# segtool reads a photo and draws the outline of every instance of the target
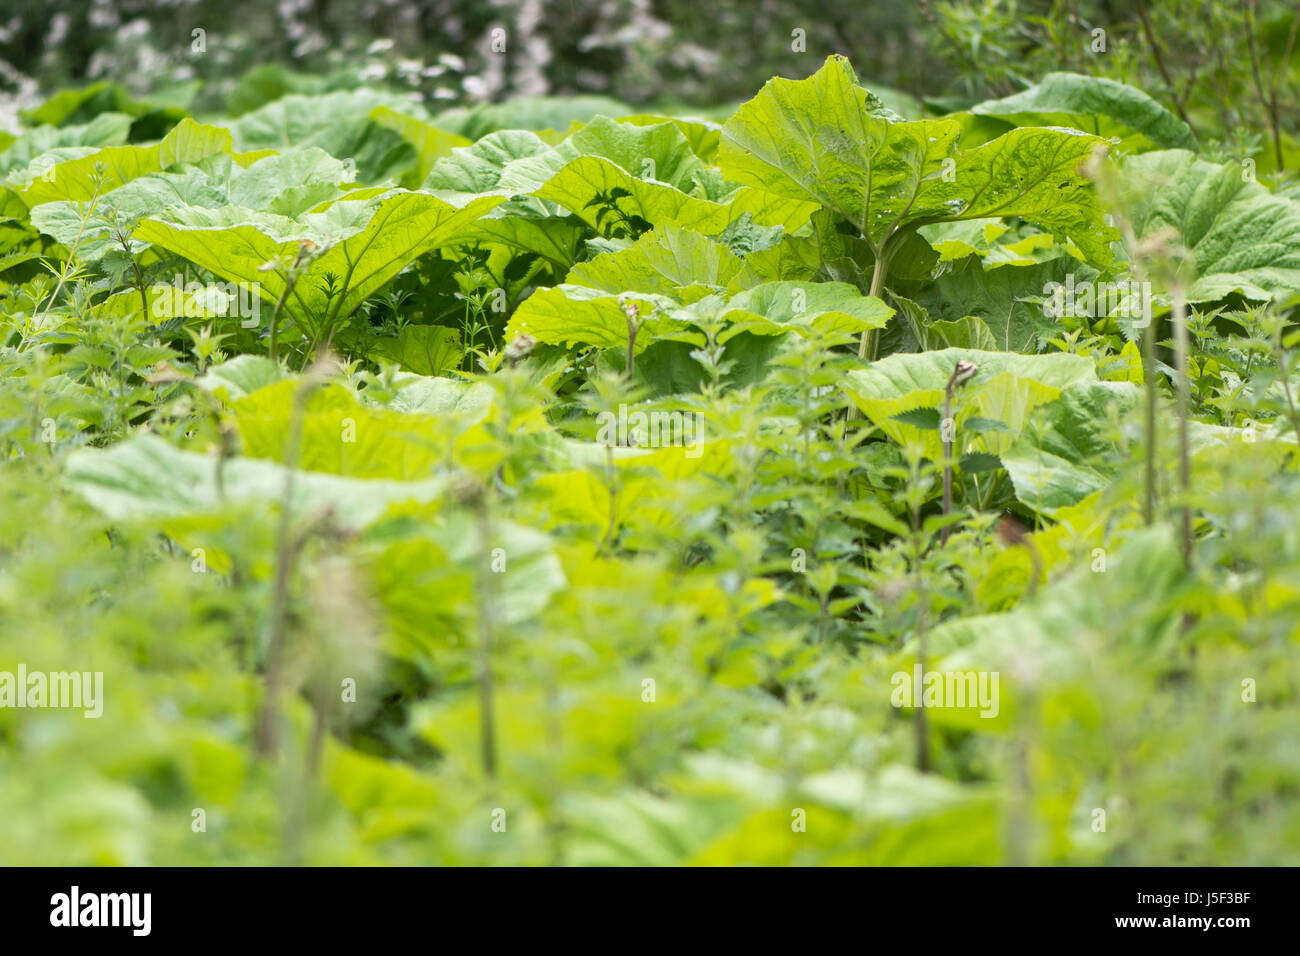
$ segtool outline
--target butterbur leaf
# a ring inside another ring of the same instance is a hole
[[[52,200],[86,201],[140,177],[183,163],[196,163],[211,155],[232,154],[232,138],[230,130],[196,123],[188,118],[183,120],[158,144],[145,146],[113,146],[91,151],[77,150],[77,155],[69,156],[57,150],[41,155],[24,169],[9,173],[8,184],[30,209]],[[97,166],[103,169],[103,179],[97,186],[95,179]]]
[[[545,184],[574,161],[582,157],[600,157],[618,167],[635,179],[656,181],[684,191],[688,190],[702,164],[678,129],[669,122],[645,127],[619,123],[602,117],[587,124],[557,146],[511,163],[502,171],[501,186],[519,193],[533,192]],[[630,196],[626,183],[613,187]]]
[[[953,349],[938,351],[894,354],[848,374],[844,387],[865,416],[900,445],[915,444],[934,462],[941,459],[943,447],[939,432],[917,427],[899,419],[899,415],[921,407],[936,408],[942,405],[947,384],[958,361],[974,363],[978,371],[954,396],[954,418],[963,451],[978,450],[1000,455],[1015,443],[1034,409],[1058,398],[1063,389],[1096,381],[1095,364],[1086,357],[1065,353],[1033,355]],[[1005,429],[963,433],[964,422],[971,418],[990,419],[1003,423]]]
[[[942,320],[933,322],[929,327],[929,334],[936,344],[954,348],[963,348],[993,351],[998,349],[999,344],[986,322],[978,316],[967,316],[957,321]]]
[[[954,347],[988,348],[990,339],[997,350],[1034,353],[1061,328],[1060,322],[1043,304],[1055,282],[1064,286],[1072,274],[1076,285],[1085,285],[1098,275],[1097,271],[1069,256],[1036,265],[1023,267],[1005,266],[987,269],[974,260],[967,260],[957,268],[916,293],[915,298],[937,321],[931,325],[932,333]]]
[[[219,490],[215,456],[179,450],[156,436],[142,435],[108,449],[81,449],[67,458],[65,483],[112,520],[188,519],[220,513],[233,506],[254,505],[265,508],[283,500],[286,468],[272,461],[236,458],[224,463]],[[292,508],[300,516],[329,511],[336,526],[360,531],[384,515],[390,506],[407,502],[430,502],[441,496],[445,481],[431,478],[419,481],[369,480],[301,471],[294,478]]]
[[[443,131],[434,125],[408,113],[395,110],[388,106],[380,105],[371,110],[369,115],[372,121],[397,133],[414,148],[416,155],[416,164],[402,175],[401,184],[410,187],[417,187],[424,181],[438,160],[451,154],[452,150],[470,146],[470,141],[464,137]]]
[[[282,97],[236,119],[230,125],[236,148],[245,150],[266,149],[284,150],[294,147],[314,146],[341,160],[350,160],[358,171],[359,182],[375,184],[390,181],[414,168],[418,161],[416,149],[396,131],[379,124],[369,117],[373,109],[382,105],[408,114],[413,108],[409,101],[399,96],[365,89],[312,96],[293,94]]]
[[[845,58],[832,55],[815,75],[799,82],[779,78],[769,81],[757,97],[742,106],[723,128],[717,163],[729,179],[796,198],[812,200],[834,211],[878,241],[894,223],[885,219],[887,213],[899,216],[925,176],[938,172],[961,128],[955,121],[891,122],[882,104],[857,84],[856,76]]]
[[[293,287],[293,294],[285,301],[285,312],[302,328],[314,328],[329,315],[345,317],[415,258],[456,236],[459,228],[500,202],[500,197],[484,196],[459,209],[427,194],[395,190],[371,200],[336,202],[325,211],[290,220],[266,216],[250,217],[234,208],[207,210],[188,207],[172,210],[168,217],[145,219],[134,234],[233,282],[257,283],[262,297],[273,305],[287,286],[286,276],[279,270],[262,271],[261,266],[269,261],[292,261],[300,252],[300,240],[309,240],[325,250]],[[322,280],[331,274],[339,281],[333,296]]]
[[[1248,181],[1238,163],[1215,166],[1186,151],[1172,150],[1131,157],[1124,165],[1125,172],[1146,187],[1129,212],[1140,237],[1148,237],[1172,229],[1190,252],[1182,264],[1189,302],[1215,302],[1235,293],[1261,302],[1300,292],[1300,202],[1275,195],[1257,183]]]
[[[566,281],[614,293],[630,291],[680,297],[680,290],[696,285],[704,291],[724,289],[743,267],[745,263],[724,245],[695,232],[673,224],[667,224],[644,235],[627,250],[600,255],[571,269]]]
[[[1112,406],[1121,414],[1136,408],[1139,392],[1135,385],[1125,382],[1098,382],[1070,389],[1027,428],[1024,434],[1003,456],[1003,462],[1020,501],[1046,515],[1054,514],[1059,508],[1075,504],[1090,494],[1106,487],[1115,474],[1120,458],[1110,426]]]
[[[602,96],[546,96],[542,97],[513,97],[506,102],[451,109],[438,114],[434,121],[440,128],[473,140],[479,140],[499,131],[568,131],[574,123],[585,124],[598,117],[622,116],[631,112],[627,104]]]
[[[396,362],[406,371],[428,376],[441,373],[457,365],[463,354],[460,342],[460,332],[446,327],[406,325],[395,338],[383,338],[376,340],[370,349],[370,355]]]
[[[1104,265],[1113,259],[1108,245],[1119,234],[1105,223],[1090,184],[1079,168],[1105,141],[1065,128],[1016,129],[976,149],[958,150],[961,122],[953,119],[900,122],[856,83],[856,77],[844,57],[832,56],[816,74],[803,81],[772,80],[724,126],[717,162],[729,179],[792,197],[812,199],[844,217],[878,249],[920,225],[945,221],[1019,216],[1069,238],[1092,260]]]
[[[856,286],[837,282],[770,282],[743,291],[731,298],[723,315],[733,326],[718,337],[722,342],[744,331],[767,335],[794,331],[807,335],[815,332],[856,334],[871,329],[883,328],[895,311],[878,298],[862,295]]]
[[[763,226],[779,225],[791,231],[802,225],[816,208],[813,203],[785,197],[767,191],[748,188],[735,192],[725,203],[694,197],[673,186],[649,179],[640,179],[603,156],[582,156],[573,161],[529,193],[573,212],[597,228],[602,225],[593,209],[610,208],[608,204],[591,201],[599,196],[607,196],[623,216],[651,224],[672,221],[708,235],[716,235],[746,215]]]
[[[917,223],[1016,216],[1050,229],[1055,235],[1069,238],[1092,263],[1105,267],[1114,259],[1108,243],[1120,238],[1117,230],[1106,224],[1091,183],[1081,171],[1084,162],[1106,145],[1100,138],[1070,130],[1051,128],[1020,128],[976,149],[957,151],[953,173],[923,182],[904,220]]]
[[[570,346],[583,343],[603,347],[626,347],[628,340],[627,316],[623,309],[625,303],[634,306],[644,322],[656,309],[666,313],[678,304],[666,296],[641,293],[615,294],[583,286],[563,284],[556,287],[537,290],[519,306],[505,329],[507,338],[526,333],[541,343]],[[639,352],[653,342],[653,330],[642,327],[636,338],[635,349]],[[660,320],[660,328],[685,328],[685,323]]]
[[[1169,148],[1196,149],[1195,137],[1187,124],[1141,90],[1106,78],[1058,72],[1048,74],[1032,88],[1002,99],[986,101],[971,108],[970,112],[978,116],[993,117],[1012,125],[1029,127],[1066,126],[1109,139],[1118,139],[1117,150],[1126,153]]]
[[[127,142],[131,124],[130,117],[119,113],[101,113],[88,123],[65,127],[41,126],[30,130],[17,137],[0,151],[0,173],[5,174],[28,165],[38,156],[55,149],[67,147],[83,148],[90,152],[106,147],[123,145]]]
[[[503,171],[512,162],[548,151],[551,147],[534,134],[523,130],[504,130],[485,137],[466,148],[454,148],[449,156],[436,161],[421,187],[443,198],[454,199],[456,194],[474,195],[498,189]],[[501,195],[509,195],[510,189],[501,189]]]

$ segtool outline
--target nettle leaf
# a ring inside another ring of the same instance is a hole
[[[843,387],[869,420],[897,443],[918,445],[931,460],[941,460],[943,445],[938,431],[918,427],[898,417],[919,408],[942,408],[946,386],[958,361],[973,362],[979,371],[953,397],[953,411],[962,452],[978,449],[999,456],[1014,444],[1034,408],[1054,400],[1068,387],[1097,381],[1093,362],[1086,357],[1065,353],[1030,355],[962,349],[947,349],[938,351],[894,354],[848,374]],[[984,420],[993,420],[1005,426],[1000,431],[983,427]],[[965,422],[976,418],[980,429],[964,432]]]
[[[1189,302],[1214,302],[1236,293],[1253,300],[1266,301],[1300,291],[1300,202],[1272,194],[1260,184],[1248,181],[1242,166],[1231,162],[1220,167],[1197,158],[1188,151],[1170,150],[1132,157],[1123,164],[1124,171],[1146,187],[1130,206],[1130,216],[1140,237],[1148,237],[1172,228],[1190,252],[1182,266]]]
[[[1025,127],[1066,126],[1107,139],[1119,139],[1115,149],[1123,153],[1134,153],[1157,149],[1196,149],[1196,138],[1189,126],[1155,100],[1142,91],[1110,79],[1065,72],[1048,73],[1036,86],[1005,98],[986,101],[971,108],[970,112],[977,116],[994,118],[1004,124]]]
[[[996,455],[980,452],[969,452],[962,455],[959,461],[959,467],[965,474],[979,474],[993,471],[1001,467],[1001,461]]]
[[[1105,142],[1098,138],[1063,129],[1016,129],[977,149],[959,150],[956,145],[963,128],[959,119],[899,121],[858,84],[846,59],[833,55],[817,73],[803,81],[773,79],[724,126],[717,163],[729,179],[792,197],[812,199],[847,219],[877,249],[884,251],[896,235],[924,224],[955,220],[1019,216],[1070,238],[1090,259],[1105,265],[1112,260],[1109,244],[1119,233],[1106,225],[1088,180],[1080,172],[1081,163]]]
[[[975,416],[963,420],[962,427],[964,431],[979,433],[992,431],[997,432],[1004,432],[1008,431],[1006,424],[999,420]]]

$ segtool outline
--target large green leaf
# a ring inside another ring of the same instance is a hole
[[[517,193],[533,193],[572,162],[582,157],[601,157],[638,179],[657,181],[688,192],[703,165],[680,130],[670,122],[644,126],[618,122],[602,117],[591,122],[548,150],[510,163],[503,172],[500,185]]]
[[[370,561],[371,579],[399,640],[396,651],[400,656],[423,657],[456,642],[458,634],[471,630],[478,613],[477,588],[492,586],[492,617],[499,625],[516,626],[542,612],[554,594],[567,584],[563,566],[555,553],[553,542],[544,532],[499,518],[492,522],[490,547],[505,564],[485,582],[479,577],[483,556],[479,529],[473,515],[461,510],[433,523],[408,525],[400,537],[384,539]]]
[[[803,224],[816,206],[809,202],[789,199],[756,189],[729,187],[723,200],[689,194],[695,179],[708,173],[674,123],[640,126],[601,118],[552,148],[531,133],[515,130],[494,133],[467,149],[457,149],[436,164],[422,187],[445,198],[494,193],[524,204],[502,207],[497,217],[556,218],[563,208],[595,228],[603,227],[600,201],[612,202],[625,217],[638,217],[653,226],[670,220],[712,236],[748,216],[756,223],[794,229]],[[530,251],[542,251],[534,234],[525,239]],[[481,230],[499,230],[492,218],[479,225]]]
[[[940,221],[1020,216],[1070,238],[1091,260],[1110,262],[1109,242],[1119,234],[1105,224],[1089,182],[1079,167],[1104,141],[1065,129],[1016,129],[976,149],[958,150],[956,144],[963,127],[957,119],[899,122],[859,85],[847,60],[833,55],[817,73],[803,81],[772,80],[724,126],[718,162],[727,178],[792,197],[812,199],[843,216],[878,248],[907,228]]]
[[[541,343],[571,346],[581,344],[603,347],[626,347],[629,339],[628,320],[623,306],[634,307],[642,321],[657,310],[664,314],[677,307],[678,302],[665,296],[641,293],[616,294],[584,286],[563,284],[557,287],[537,290],[522,303],[511,318],[506,330],[507,339],[525,332]],[[654,337],[648,332],[638,334],[635,346],[638,353],[652,343]],[[672,323],[663,318],[654,320],[657,328],[682,328],[684,323]]]
[[[422,183],[438,160],[450,155],[453,149],[471,146],[469,139],[439,129],[434,125],[408,113],[395,110],[388,106],[380,105],[370,111],[370,118],[379,125],[396,132],[412,146],[416,153],[416,164],[402,175],[401,185],[416,188]]]
[[[130,117],[117,113],[102,113],[89,122],[81,125],[58,127],[46,125],[26,131],[0,152],[0,174],[5,174],[29,164],[38,156],[55,148],[76,147],[97,150],[104,147],[124,145],[127,141],[130,128]]]
[[[1077,386],[1064,391],[1059,399],[1034,418],[1014,445],[1000,456],[1020,500],[1041,513],[1051,515],[1062,507],[1078,503],[1092,493],[1107,487],[1114,476],[1119,458],[1115,439],[1112,435],[1112,413],[1119,416],[1135,407],[1139,398],[1139,388],[1127,382],[1096,382]]]
[[[1149,237],[1170,229],[1178,235],[1189,253],[1182,267],[1189,302],[1213,302],[1235,293],[1261,302],[1300,291],[1300,202],[1275,195],[1251,179],[1241,165],[1233,163],[1217,166],[1179,149],[1130,157],[1122,168],[1145,189],[1135,197],[1129,212],[1139,237]]]
[[[216,456],[180,450],[156,436],[142,435],[106,450],[87,449],[74,452],[66,461],[65,483],[112,520],[162,520],[218,514],[235,505],[271,506],[284,499],[286,468],[271,461],[237,458],[227,461],[222,468],[219,493]],[[338,526],[359,531],[382,517],[391,505],[407,502],[428,502],[438,499],[445,482],[432,478],[421,481],[366,480],[303,471],[294,476],[292,506],[296,514],[316,514],[328,509]]]
[[[212,210],[192,207],[174,208],[167,216],[141,221],[134,236],[157,245],[228,280],[258,284],[261,296],[274,304],[287,287],[287,278],[278,270],[262,271],[260,267],[271,260],[294,260],[304,239],[325,249],[293,286],[284,310],[302,328],[315,328],[328,316],[346,316],[418,256],[456,238],[461,227],[502,201],[496,196],[479,197],[460,209],[428,194],[394,190],[372,199],[336,202],[322,213],[305,214],[296,220],[250,213],[234,206]],[[339,286],[332,298],[322,283],[326,275],[334,276]]]
[[[416,108],[406,99],[396,95],[362,89],[314,96],[287,95],[240,117],[230,124],[236,149],[244,150],[269,149],[282,150],[294,147],[315,146],[337,158],[354,161],[359,181],[376,184],[395,179],[414,167],[418,160],[417,149],[398,132],[371,119],[371,110],[383,106],[417,117]]]
[[[1090,359],[1067,353],[1032,355],[950,348],[936,351],[894,354],[848,374],[844,387],[858,407],[884,433],[901,444],[918,446],[932,461],[941,459],[943,444],[938,428],[924,428],[896,417],[913,409],[942,409],[945,388],[959,360],[975,364],[978,372],[955,393],[952,408],[958,435],[957,455],[973,450],[1000,455],[1015,442],[1034,408],[1055,400],[1065,388],[1096,381],[1095,367]],[[975,417],[999,421],[1004,429],[970,436],[962,433],[963,423]]]
[[[859,85],[848,60],[833,55],[817,73],[805,80],[793,81],[779,78],[769,81],[755,98],[742,106],[724,126],[717,164],[730,179],[800,199],[810,199],[840,214],[864,233],[879,241],[917,192],[924,177],[937,173],[961,129],[955,121],[892,122],[883,105]]]
[[[44,203],[32,210],[32,225],[70,247],[76,242],[78,257],[84,262],[95,262],[118,244],[108,219],[112,214],[129,233],[136,222],[144,217],[167,218],[170,214],[184,219],[189,210],[230,207],[235,218],[297,218],[327,200],[342,197],[351,175],[345,164],[321,150],[312,147],[262,158],[244,170],[226,154],[209,156],[200,166],[190,166],[178,173],[152,173],[133,180],[96,200],[89,221],[83,221],[84,203],[64,201]],[[135,251],[140,251],[145,243],[137,241]]]
[[[997,119],[1014,126],[1067,126],[1107,139],[1118,138],[1116,148],[1123,153],[1133,153],[1156,149],[1196,149],[1195,137],[1188,125],[1142,91],[1110,79],[1071,73],[1048,73],[1038,84],[1024,91],[1002,99],[985,101],[971,108],[973,114]]]
[[[1033,353],[1060,328],[1058,321],[1044,310],[1043,300],[1050,295],[1049,283],[1065,283],[1068,276],[1074,273],[1076,283],[1086,283],[1098,274],[1095,270],[1069,256],[1026,267],[1006,266],[986,269],[970,258],[915,294],[916,301],[927,310],[933,319],[956,322],[970,315],[982,320],[989,330],[998,350]]]
[[[529,195],[505,201],[461,233],[466,241],[483,241],[502,244],[519,251],[537,253],[553,264],[560,274],[570,268],[578,257],[579,245],[590,227],[577,218],[566,216],[556,204]],[[453,149],[450,155],[436,162],[420,188],[457,205],[485,193],[509,197],[512,191],[500,187],[502,171],[514,161],[545,152],[552,147],[530,132],[519,130],[503,130],[486,136],[469,147]]]
[[[741,292],[716,309],[731,326],[717,337],[722,343],[743,332],[765,335],[780,334],[791,331],[810,336],[813,332],[852,334],[884,327],[895,311],[878,298],[862,295],[857,287],[845,283],[781,281],[766,283]],[[708,300],[691,307],[696,310],[711,306]],[[684,312],[675,312],[674,317],[681,317]]]
[[[622,116],[632,112],[627,105],[611,98],[596,96],[567,96],[563,97],[515,97],[506,102],[454,109],[438,114],[434,122],[440,128],[475,141],[501,130],[567,131],[573,123],[586,123],[600,116]]]
[[[450,441],[457,431],[453,415],[445,413],[440,417],[424,414],[411,414],[361,404],[349,390],[337,384],[320,387],[307,397],[301,411],[300,467],[309,471],[353,477],[410,480],[428,478],[445,462],[443,440]],[[250,458],[283,461],[291,427],[294,392],[301,384],[295,380],[283,380],[260,389],[233,401],[233,416],[240,433],[243,453]]]
[[[196,163],[208,156],[232,153],[232,137],[227,129],[199,124],[187,118],[183,120],[158,144],[145,146],[111,146],[96,150],[70,147],[52,150],[41,155],[23,169],[9,173],[8,184],[29,208],[57,200],[86,201],[142,176],[184,163]],[[95,180],[97,166],[103,169],[103,179],[97,186]]]
[[[747,217],[762,226],[781,226],[789,232],[803,225],[816,207],[813,203],[784,197],[765,190],[744,187],[731,193],[723,202],[692,196],[670,185],[637,177],[603,157],[586,156],[576,159],[535,190],[534,195],[568,209],[596,229],[602,228],[600,204],[602,197],[610,197],[624,216],[637,217],[651,225],[672,221],[708,235],[718,235]]]
[[[629,291],[665,295],[688,301],[682,291],[687,287],[697,287],[698,296],[724,289],[744,266],[744,262],[723,245],[698,233],[669,223],[642,236],[634,245],[625,250],[603,254],[587,262],[576,265],[570,272],[566,281],[614,293]]]

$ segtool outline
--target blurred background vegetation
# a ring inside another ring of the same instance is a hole
[[[0,127],[15,125],[20,109],[33,107],[50,90],[101,82],[121,84],[104,95],[134,97],[195,112],[238,115],[288,92],[310,93],[368,85],[403,90],[433,109],[541,95],[597,95],[660,111],[684,106],[722,117],[772,76],[804,77],[833,52],[848,55],[869,88],[896,90],[903,106],[928,102],[943,112],[1023,89],[1050,71],[1065,70],[1113,78],[1146,89],[1190,123],[1201,141],[1236,155],[1292,149],[1298,120],[1297,13],[1292,0],[1254,0],[1229,4],[1205,0],[786,0],[713,4],[668,0],[284,0],[270,4],[212,0],[6,0],[0,33]]]

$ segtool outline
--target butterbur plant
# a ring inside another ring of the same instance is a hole
[[[1079,169],[1100,139],[1067,129],[1019,128],[975,149],[961,149],[962,122],[954,119],[901,120],[861,86],[846,59],[833,55],[817,74],[804,81],[773,80],[723,126],[717,164],[727,177],[797,199],[811,199],[846,220],[866,243],[871,261],[857,264],[871,273],[866,293],[879,297],[885,288],[891,262],[922,226],[946,222],[1016,216],[1043,227],[1074,245],[1085,258],[1105,266],[1112,257],[1107,243],[1118,235],[1105,223],[1091,186]],[[877,336],[864,331],[858,354],[875,359]]]
[[[823,57],[819,29],[750,23],[783,57],[741,106],[688,109],[667,97],[632,108],[607,97],[540,96],[445,109],[360,81],[258,72],[227,102],[204,86],[202,123],[183,99],[130,99],[113,85],[56,94],[0,143],[0,723],[0,857],[12,864],[597,865],[1123,866],[1299,863],[1294,658],[1300,579],[1300,379],[1294,354],[1300,293],[1300,208],[1294,176],[1218,155],[1231,132],[1199,104],[1088,72],[1084,53],[1040,76],[1009,74],[999,52],[966,90],[861,81],[844,56]],[[36,661],[47,670],[112,674],[100,719],[9,703],[7,674]],[[483,90],[506,91],[536,52],[507,17]],[[1290,20],[1256,14],[1261,91],[1271,103]],[[1281,99],[1276,129],[1251,130],[1289,156]],[[963,24],[1004,23],[1005,5],[983,4]],[[520,21],[555,5],[519,4]]]

